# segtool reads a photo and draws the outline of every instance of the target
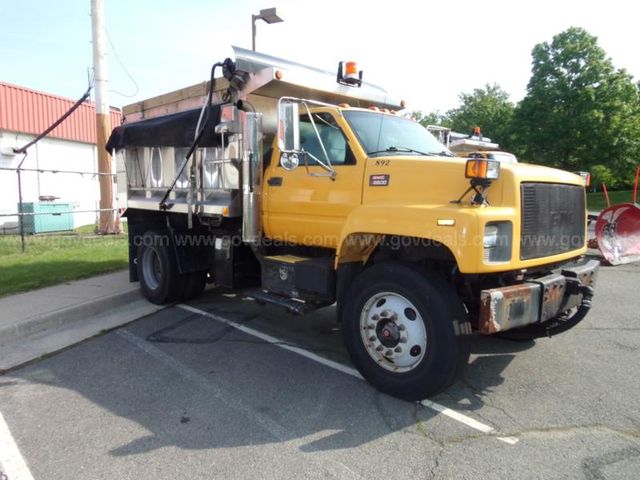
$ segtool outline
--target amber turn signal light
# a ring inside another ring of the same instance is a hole
[[[465,171],[465,176],[470,179],[493,180],[497,179],[499,177],[500,169],[499,161],[483,159],[471,159],[467,161]]]

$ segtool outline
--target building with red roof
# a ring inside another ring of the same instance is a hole
[[[38,170],[21,172],[23,202],[40,202],[53,201],[70,205],[75,210],[93,210],[98,208],[100,195],[97,176],[62,173],[50,173],[42,170],[66,170],[90,172],[97,172],[97,161],[95,115],[95,108],[93,102],[85,102],[46,137],[28,149],[28,154],[21,168]],[[14,154],[13,149],[22,147],[46,129],[71,108],[75,100],[34,90],[0,81],[0,168],[15,169],[23,159],[23,154]],[[16,213],[19,197],[16,170],[0,170],[0,214]],[[0,233],[17,233],[17,217],[0,216]],[[75,213],[74,226],[93,223],[96,218],[96,213]],[[121,110],[111,107],[111,128],[120,125],[122,117]]]

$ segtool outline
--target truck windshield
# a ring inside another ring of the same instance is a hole
[[[446,156],[454,156],[451,152],[420,124],[408,119],[375,112],[353,111],[343,111],[344,116],[359,140],[365,151],[370,156],[380,156],[404,154],[413,155]]]

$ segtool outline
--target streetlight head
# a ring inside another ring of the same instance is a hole
[[[276,12],[276,8],[274,7],[272,8],[262,9],[257,17],[265,21],[266,23],[271,24],[276,23],[283,22],[283,19],[278,16]]]
[[[255,51],[256,24],[256,20],[262,19],[264,21],[268,24],[279,23],[285,21],[277,15],[275,7],[260,10],[259,15],[252,15],[252,50]]]

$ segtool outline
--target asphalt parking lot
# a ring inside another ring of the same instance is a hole
[[[0,377],[0,449],[11,459],[1,433],[10,431],[26,478],[42,479],[289,478],[382,478],[637,479],[640,473],[640,264],[602,268],[592,313],[577,328],[557,337],[522,343],[478,336],[474,340],[471,360],[463,379],[430,403],[407,403],[379,393],[353,373],[330,307],[306,317],[294,317],[216,289],[188,305],[173,306]]]

